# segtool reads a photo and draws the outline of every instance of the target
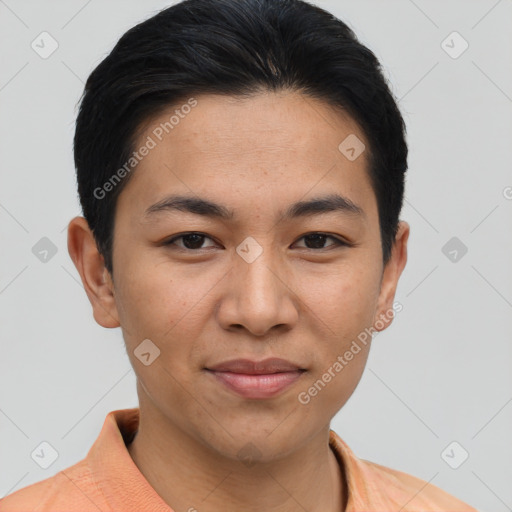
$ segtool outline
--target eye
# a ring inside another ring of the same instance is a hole
[[[203,249],[202,245],[203,245],[205,239],[213,240],[211,238],[201,233],[187,233],[182,235],[175,237],[165,242],[164,245],[175,245],[179,248],[187,250],[192,250]],[[183,245],[176,244],[175,242],[182,239]]]
[[[301,239],[307,240],[306,248],[311,249],[327,249],[332,248],[338,246],[349,246],[350,244],[336,237],[323,233],[312,233],[305,235]],[[328,239],[332,239],[336,243],[329,245],[331,246],[324,247],[325,241]]]
[[[173,245],[180,249],[194,251],[195,251],[216,245],[202,246],[206,239],[207,240],[214,241],[209,237],[202,233],[196,232],[192,232],[176,236],[166,241],[163,245],[169,246]],[[301,246],[307,249],[313,249],[318,250],[327,249],[331,249],[337,246],[350,246],[350,244],[334,236],[319,232],[317,233],[310,233],[300,238],[299,240],[305,239],[306,243],[306,246]],[[325,247],[325,243],[327,239],[332,239],[334,243]],[[181,240],[181,244],[175,243],[179,240]]]

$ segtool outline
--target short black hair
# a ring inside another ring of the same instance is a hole
[[[108,272],[113,273],[112,248],[117,198],[133,173],[126,171],[126,164],[132,157],[141,127],[154,116],[180,101],[204,93],[247,97],[262,91],[292,90],[323,101],[335,109],[344,109],[361,128],[369,144],[365,151],[369,164],[368,172],[378,206],[383,263],[388,262],[397,231],[403,199],[408,148],[405,138],[406,126],[374,53],[361,43],[346,24],[327,11],[302,0],[185,0],[164,9],[128,30],[88,77],[80,102],[74,138],[74,155],[80,203]],[[117,174],[118,183],[111,180],[123,166],[125,171]]]

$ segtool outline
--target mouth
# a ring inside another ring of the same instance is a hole
[[[261,361],[256,361],[248,359],[235,359],[227,361],[205,368],[213,371],[218,371],[236,373],[242,373],[252,375],[261,375],[304,370],[300,365],[284,359],[278,358],[268,358]]]
[[[292,362],[277,358],[271,358],[259,362],[246,359],[232,360],[204,369],[214,377],[217,382],[244,398],[261,399],[273,397],[279,394],[296,382],[307,370]]]

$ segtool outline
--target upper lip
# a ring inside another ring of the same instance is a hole
[[[223,362],[207,368],[209,370],[248,374],[268,374],[293,371],[305,370],[298,365],[286,360],[279,358],[270,358],[260,361],[254,361],[247,359],[236,359]]]

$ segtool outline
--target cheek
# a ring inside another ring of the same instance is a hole
[[[182,386],[188,387],[188,376],[187,371],[191,348],[189,341],[196,336],[198,327],[194,320],[194,311],[195,297],[198,292],[197,287],[179,287],[180,280],[170,273],[161,271],[165,266],[146,272],[133,268],[126,272],[127,277],[120,288],[116,301],[120,304],[120,319],[127,353],[138,380],[145,391],[156,403],[172,403],[174,407],[183,410],[187,393],[183,393]],[[144,353],[150,353],[149,357],[144,360]]]
[[[361,258],[360,263],[340,266],[337,271],[322,275],[310,275],[301,282],[302,297],[307,306],[305,313],[313,323],[312,331],[316,339],[315,344],[313,371],[309,379],[300,390],[305,393],[303,402],[299,398],[299,403],[311,402],[312,409],[319,411],[328,411],[335,415],[352,394],[360,379],[366,363],[371,343],[371,330],[377,304],[380,278],[378,265],[373,266]]]
[[[363,262],[357,265],[350,263],[342,264],[334,270],[302,274],[300,282],[300,294],[313,316],[323,325],[328,335],[339,337],[343,340],[372,324],[377,304],[379,291],[379,279],[378,270],[373,270],[373,265]]]
[[[304,412],[313,416],[326,414],[332,418],[348,400],[359,383],[365,367],[371,343],[371,328],[378,297],[378,277],[367,272],[360,272],[352,268],[347,268],[342,271],[323,280],[312,278],[308,284],[312,285],[307,289],[308,281],[303,283],[308,291],[305,295],[316,334],[314,356],[315,360],[310,377],[299,390],[298,401],[305,408]]]
[[[173,267],[169,264],[140,264],[127,266],[124,273],[125,277],[116,293],[116,299],[125,341],[131,352],[145,339],[151,339],[160,350],[159,362],[173,368],[179,370],[193,349],[190,342],[198,337],[204,321],[206,303],[205,297],[217,280],[196,274],[192,276],[184,275],[184,271],[177,266]]]
[[[134,348],[139,343],[146,338],[153,340],[160,346],[159,340],[162,333],[171,328],[176,318],[180,318],[181,309],[185,307],[184,300],[179,298],[172,276],[165,273],[159,267],[152,264],[146,264],[139,260],[135,263],[126,265],[122,270],[123,278],[116,287],[116,303],[126,343]]]
[[[344,351],[340,355],[339,361],[336,357],[331,358],[318,374],[312,375],[310,380],[304,383],[297,395],[297,400],[304,413],[313,418],[324,417],[333,418],[350,398],[361,379],[368,355],[369,345],[365,346],[361,344],[360,351],[356,354],[352,354],[350,362],[344,359]]]
[[[173,324],[182,311],[186,309],[193,295],[193,289],[181,286],[180,277],[180,267],[172,268],[169,263],[156,261],[147,254],[143,253],[120,263],[126,263],[118,266],[123,275],[118,292],[118,302],[120,302],[124,320],[127,326],[131,324],[148,327],[152,325],[154,330],[160,324],[161,329],[168,328]],[[193,288],[199,288],[198,282]]]

